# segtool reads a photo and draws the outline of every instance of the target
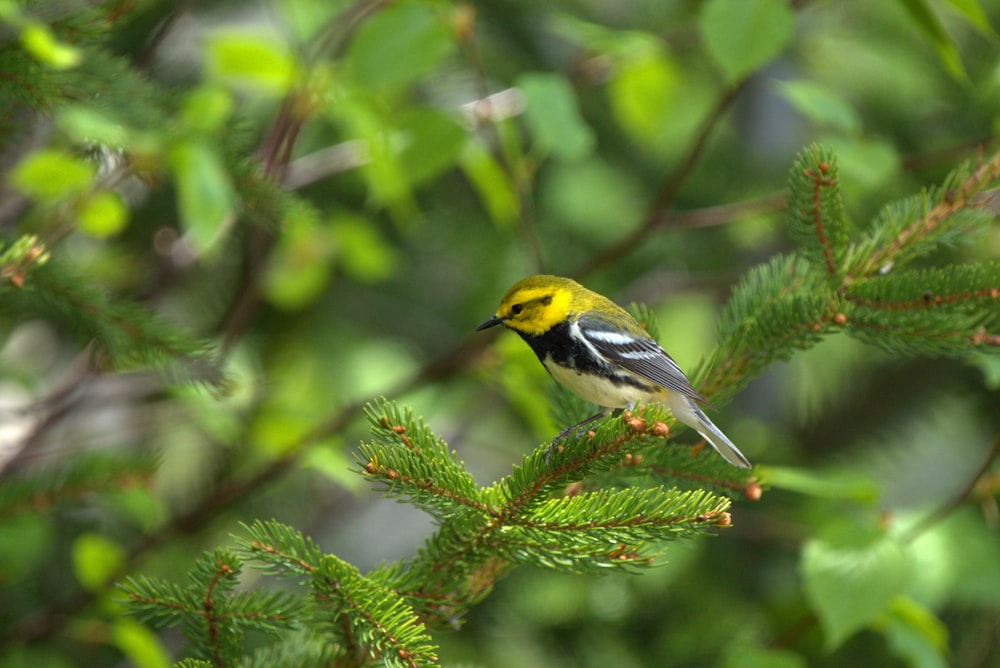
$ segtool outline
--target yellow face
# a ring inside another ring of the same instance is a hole
[[[554,325],[565,319],[569,311],[575,283],[569,279],[547,276],[533,276],[521,280],[509,289],[502,299],[494,317],[480,325],[479,330],[499,324],[521,333],[529,335],[538,335],[547,331]]]

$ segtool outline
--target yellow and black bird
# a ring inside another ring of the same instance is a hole
[[[737,467],[747,468],[751,463],[697,405],[708,401],[694,389],[679,366],[630,314],[610,300],[570,279],[551,275],[534,275],[515,283],[502,298],[495,314],[477,327],[477,331],[500,325],[517,332],[529,345],[553,378],[584,400],[602,407],[602,411],[565,431],[584,425],[619,408],[630,408],[639,403],[659,403],[669,408],[677,420],[693,428],[726,460]]]

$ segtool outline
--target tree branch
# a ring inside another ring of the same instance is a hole
[[[936,510],[915,524],[902,534],[901,539],[904,543],[911,543],[932,527],[945,519],[973,497],[977,486],[989,473],[993,463],[1000,455],[1000,432],[995,437],[983,462],[966,484],[955,496],[947,501]]]
[[[650,204],[643,222],[624,238],[595,255],[586,262],[572,275],[578,278],[586,277],[605,265],[613,263],[630,252],[649,232],[660,225],[666,210],[675,200],[681,188],[702,155],[712,133],[744,87],[746,79],[722,91],[709,113],[702,122],[698,132],[682,158],[660,187]]]

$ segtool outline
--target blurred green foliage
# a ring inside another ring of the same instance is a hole
[[[226,551],[245,539],[238,523],[274,518],[312,537],[349,574],[412,555],[434,528],[422,514],[362,486],[352,456],[367,433],[360,406],[381,394],[415,407],[481,485],[500,478],[559,427],[547,413],[548,379],[528,349],[508,333],[494,341],[471,333],[514,279],[540,270],[575,276],[621,303],[647,302],[661,320],[662,342],[688,371],[711,359],[723,304],[742,275],[802,242],[780,195],[797,151],[814,140],[834,150],[845,215],[838,239],[870,240],[868,258],[897,232],[877,223],[920,215],[920,188],[937,185],[964,160],[990,159],[1000,121],[1000,6],[981,0],[911,0],[841,3],[742,0],[557,3],[340,0],[233,2],[0,0],[0,332],[0,594],[0,666],[169,665],[184,655],[183,639],[126,616],[113,583],[130,577],[184,584],[207,576],[202,550]],[[732,529],[669,548],[664,566],[638,575],[574,576],[527,568],[514,571],[453,631],[432,632],[442,666],[993,666],[1000,660],[1000,582],[997,330],[981,332],[982,352],[950,360],[898,354],[837,336],[771,367],[716,414],[722,427],[755,464],[766,489],[760,501],[735,500]],[[989,197],[976,201],[994,217],[974,239],[951,227],[944,248],[911,260],[926,289],[885,270],[888,288],[870,299],[923,298],[972,282],[993,290],[1000,238]],[[996,296],[971,313],[955,311],[963,327],[996,321]],[[257,591],[262,574],[244,568],[233,591]],[[979,262],[987,273],[941,269]],[[263,648],[254,665],[273,665]]]

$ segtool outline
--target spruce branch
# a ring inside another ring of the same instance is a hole
[[[808,348],[839,328],[874,345],[902,353],[963,356],[975,348],[1000,345],[996,304],[1000,286],[995,262],[979,263],[968,268],[950,267],[921,272],[900,272],[906,262],[988,229],[992,216],[980,194],[1000,178],[1000,152],[974,170],[959,167],[942,184],[919,195],[886,205],[860,239],[852,242],[841,202],[835,155],[815,145],[799,154],[789,175],[790,232],[801,246],[798,253],[780,256],[750,271],[734,289],[720,321],[720,345],[694,376],[702,393],[713,399],[734,393],[776,360],[788,359],[795,350]]]
[[[235,554],[227,550],[217,549],[199,559],[189,573],[190,586],[184,587],[147,577],[128,577],[119,587],[125,596],[131,612],[141,619],[159,626],[181,625],[196,657],[210,662],[217,667],[235,665],[241,651],[241,638],[246,629],[253,629],[273,633],[293,626],[305,610],[289,593],[256,591],[234,594],[242,567],[241,562]]]
[[[838,169],[836,157],[830,150],[817,146],[812,146],[798,155],[790,172],[788,190],[789,234],[802,248],[812,262],[824,267],[830,281],[838,281],[848,246],[849,232],[838,183]]]
[[[656,485],[683,490],[709,490],[718,495],[749,500],[759,500],[762,491],[752,470],[734,467],[715,455],[702,439],[692,446],[668,442],[673,438],[672,428],[677,421],[658,406],[641,407],[636,413],[626,411],[618,418],[612,417],[607,420],[620,420],[639,437],[634,440],[629,440],[624,447],[616,451],[609,466],[599,466],[586,473],[571,473],[566,487],[561,489],[568,495],[578,494],[581,490],[606,488],[627,485]],[[589,442],[600,442],[601,437],[592,429],[585,435]],[[585,476],[584,482],[575,482]]]
[[[343,659],[343,652],[323,634],[306,630],[293,630],[285,635],[279,642],[263,647],[257,648],[252,655],[243,658],[239,664],[240,668],[322,668],[349,665]]]
[[[240,553],[245,559],[261,562],[260,569],[271,575],[294,577],[311,576],[322,561],[324,552],[308,537],[288,526],[277,522],[263,522],[258,520],[249,525],[241,523],[241,527],[249,538],[237,537]]]
[[[173,668],[216,668],[218,667],[208,661],[192,658],[185,658],[173,665]]]
[[[453,508],[449,514],[432,511],[441,524],[411,561],[370,575],[408,599],[428,623],[439,621],[455,624],[469,606],[488,593],[496,579],[518,565],[530,564],[577,572],[650,566],[663,541],[681,538],[729,524],[728,500],[705,491],[684,492],[658,488],[642,491],[631,488],[611,492],[604,490],[578,492],[564,497],[569,482],[597,473],[621,470],[623,463],[639,460],[628,451],[662,444],[662,438],[669,433],[661,406],[647,406],[636,412],[605,418],[590,431],[560,438],[550,459],[546,443],[525,458],[507,477],[479,492],[473,504],[467,491],[461,500],[436,490],[435,506],[442,503]],[[408,419],[384,400],[368,408],[374,435],[389,433],[403,465],[414,466],[406,458],[425,452],[419,445],[425,439],[395,438],[404,434],[419,434],[425,427],[410,424],[404,429],[393,429],[394,422]],[[428,490],[426,483],[414,489],[406,474],[393,468],[391,476],[371,458],[362,474],[387,477],[413,500]],[[383,457],[392,456],[388,445],[377,454]],[[443,445],[435,446],[442,452],[448,452]],[[690,458],[688,450],[677,449]]]
[[[0,310],[21,321],[32,316],[42,317],[62,323],[66,331],[76,336],[82,344],[97,343],[101,360],[107,366],[116,370],[140,368],[157,370],[170,383],[190,382],[207,384],[218,389],[223,387],[225,379],[212,348],[199,338],[182,330],[139,304],[113,299],[91,287],[79,277],[54,260],[42,265],[36,265],[27,278],[22,275],[22,285],[6,289],[0,283]]]
[[[548,499],[528,512],[511,518],[510,528],[499,546],[509,561],[577,572],[597,571],[628,566],[649,566],[664,540],[688,537],[712,528],[729,526],[728,501],[704,491],[686,492],[656,487],[648,489],[599,490],[581,494]]]
[[[159,464],[153,457],[118,456],[97,452],[85,452],[71,459],[65,466],[5,477],[0,485],[0,519],[14,517],[43,508],[78,504],[81,499],[91,495],[117,492],[148,485]]]
[[[830,292],[824,288],[826,275],[815,270],[815,265],[793,254],[776,256],[769,263],[753,268],[735,287],[720,320],[720,343],[713,354],[693,373],[696,385],[705,396],[716,401],[734,394],[775,361],[789,359],[796,350],[806,349],[819,341],[830,326]]]
[[[894,352],[909,354],[962,355],[981,345],[996,345],[997,336],[988,332],[1000,328],[1000,262],[990,261],[976,264],[907,271],[874,277],[853,286],[845,295],[844,324],[848,332],[856,337]]]
[[[940,187],[929,189],[920,195],[905,200],[903,206],[893,204],[879,216],[867,238],[859,242],[850,259],[844,279],[844,285],[849,286],[857,280],[872,276],[932,250],[937,245],[968,234],[991,220],[991,214],[983,209],[985,202],[977,196],[995,185],[1000,177],[1000,151],[971,171],[966,166],[953,171]]]
[[[387,666],[417,667],[436,660],[435,648],[414,611],[404,600],[374,579],[365,577],[354,567],[333,555],[322,553],[308,537],[280,523],[259,521],[243,527],[250,537],[239,541],[246,558],[262,561],[266,569],[273,574],[297,577],[307,576],[310,583],[312,604],[333,635],[343,641],[343,647],[352,648],[371,658],[380,660]]]
[[[723,475],[692,470],[688,467],[675,467],[665,466],[654,460],[645,462],[646,469],[662,484],[671,484],[680,489],[687,489],[710,490],[718,494],[724,494],[733,497],[737,496],[749,501],[756,501],[761,498],[763,491],[755,476],[745,472],[745,480],[730,480],[727,471]],[[705,447],[703,443],[696,447]]]
[[[494,534],[502,528],[496,521],[472,524],[453,517],[441,525],[410,560],[376,570],[369,576],[406,598],[419,613],[422,620],[430,626],[446,625],[457,629],[469,607],[486,596],[499,578],[512,570],[514,564],[497,553]]]
[[[34,268],[47,264],[51,254],[44,243],[35,235],[23,235],[6,247],[0,242],[0,284],[8,283],[15,288],[23,288],[28,275]]]
[[[318,606],[335,622],[334,628],[345,628],[349,630],[349,637],[363,643],[369,656],[392,668],[417,668],[437,661],[436,648],[427,634],[425,626],[408,603],[396,593],[380,586],[372,580],[363,576],[352,566],[332,555],[326,555],[313,580],[314,596]]]
[[[409,409],[401,410],[383,397],[377,404],[370,405],[364,410],[370,422],[373,442],[360,444],[358,458],[367,479],[380,483],[388,496],[395,498],[406,495],[410,502],[422,508],[440,520],[445,519],[449,514],[467,509],[485,512],[489,510],[471,475],[466,472],[454,452],[421,421],[416,419]]]

